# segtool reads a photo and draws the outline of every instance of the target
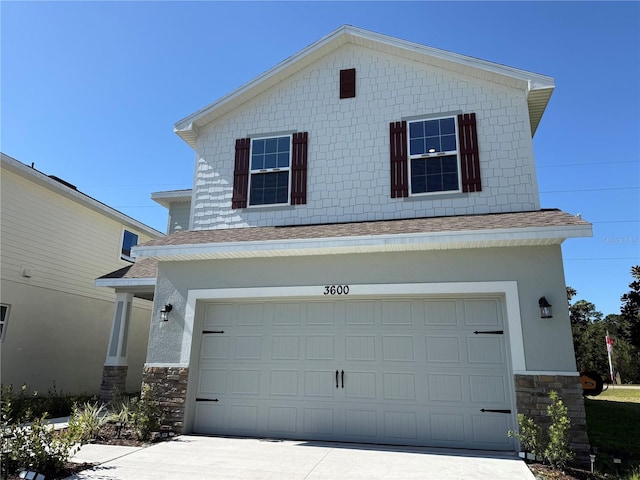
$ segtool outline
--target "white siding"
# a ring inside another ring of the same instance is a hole
[[[291,224],[318,223],[535,210],[539,205],[526,97],[524,92],[397,58],[350,44],[339,49],[260,96],[201,129],[198,141],[192,229],[202,229]],[[447,112],[475,112],[477,117],[483,192],[398,199],[390,199],[389,123],[413,116],[438,114]],[[309,131],[309,159],[307,205],[294,207],[231,209],[235,139],[250,135],[267,134],[285,131]],[[356,68],[357,94],[355,98],[340,100],[338,93],[339,69]]]

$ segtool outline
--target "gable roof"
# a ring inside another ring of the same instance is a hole
[[[115,221],[145,234],[153,238],[162,237],[163,233],[105,204],[81,192],[72,184],[53,175],[48,175],[9,156],[1,152],[0,155],[2,168],[7,170],[25,179],[77,203],[82,206],[98,213]]]
[[[445,69],[492,82],[525,90],[527,95],[532,136],[535,132],[554,89],[554,80],[550,77],[426,46],[358,28],[348,25],[344,25],[235,90],[216,101],[179,121],[174,126],[174,131],[187,143],[195,149],[199,128],[227,113],[311,64],[320,58],[348,43]]]
[[[591,224],[573,215],[555,209],[526,212],[485,214],[347,223],[240,228],[187,231],[176,232],[160,239],[152,240],[133,248],[132,254],[137,257],[176,261],[209,259],[338,254],[428,250],[559,244],[567,238],[592,236]]]

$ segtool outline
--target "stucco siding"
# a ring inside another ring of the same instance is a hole
[[[346,45],[277,85],[257,98],[200,129],[198,140],[192,228],[201,229],[368,220],[535,210],[539,204],[526,97],[524,91],[495,84],[401,59],[355,45]],[[402,199],[390,199],[389,154],[389,123],[416,116],[476,112],[482,183],[482,191],[477,193],[418,196]],[[307,205],[231,210],[235,138],[292,131],[309,131]],[[339,100],[338,95],[339,69],[355,68],[357,73],[357,94],[355,98]]]
[[[160,323],[154,320],[151,327],[148,359],[150,363],[180,363],[186,302],[189,289],[202,289],[340,284],[378,284],[513,281],[517,282],[526,371],[572,372],[576,369],[566,302],[560,246],[477,249],[406,253],[339,255],[319,257],[301,257],[185,262],[161,262],[159,268],[155,309],[165,301],[173,304],[172,321]],[[539,319],[538,299],[544,295],[554,306],[554,319]],[[160,314],[156,310],[153,319]]]
[[[3,302],[11,303],[11,310],[5,339],[2,344],[0,366],[2,383],[17,386],[24,384],[44,394],[55,384],[57,389],[72,393],[84,393],[97,394],[99,390],[113,316],[113,299],[105,300],[70,294],[56,290],[3,280],[1,285]],[[136,299],[133,306],[128,343],[128,361],[127,392],[140,391],[150,320],[151,302]]]

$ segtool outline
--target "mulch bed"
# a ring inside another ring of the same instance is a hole
[[[527,465],[534,475],[539,480],[599,480],[603,477],[591,474],[590,471],[575,468],[567,467],[563,470],[555,470],[548,466],[541,464],[532,463]]]

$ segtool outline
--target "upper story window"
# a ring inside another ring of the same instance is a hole
[[[124,230],[123,234],[121,252],[121,259],[129,261],[135,261],[131,256],[131,251],[132,247],[138,244],[138,235],[127,230]]]
[[[306,204],[307,180],[307,155],[308,133],[304,132],[289,134],[237,139],[235,146],[235,157],[232,208],[239,209],[249,206],[282,205],[299,205]]]
[[[460,191],[460,183],[456,128],[456,117],[447,117],[436,119],[421,120],[409,122],[409,154],[410,184],[411,194]]]
[[[478,192],[482,191],[479,154],[475,113],[450,116],[435,117],[408,121],[399,121],[390,123],[390,136],[391,198],[400,198],[412,195],[464,192]]]
[[[0,304],[0,342],[4,341],[6,334],[6,330],[9,316],[10,306],[6,304]]]
[[[283,204],[289,204],[289,187],[291,156],[291,135],[276,137],[251,139],[251,157],[249,186],[249,206]]]

